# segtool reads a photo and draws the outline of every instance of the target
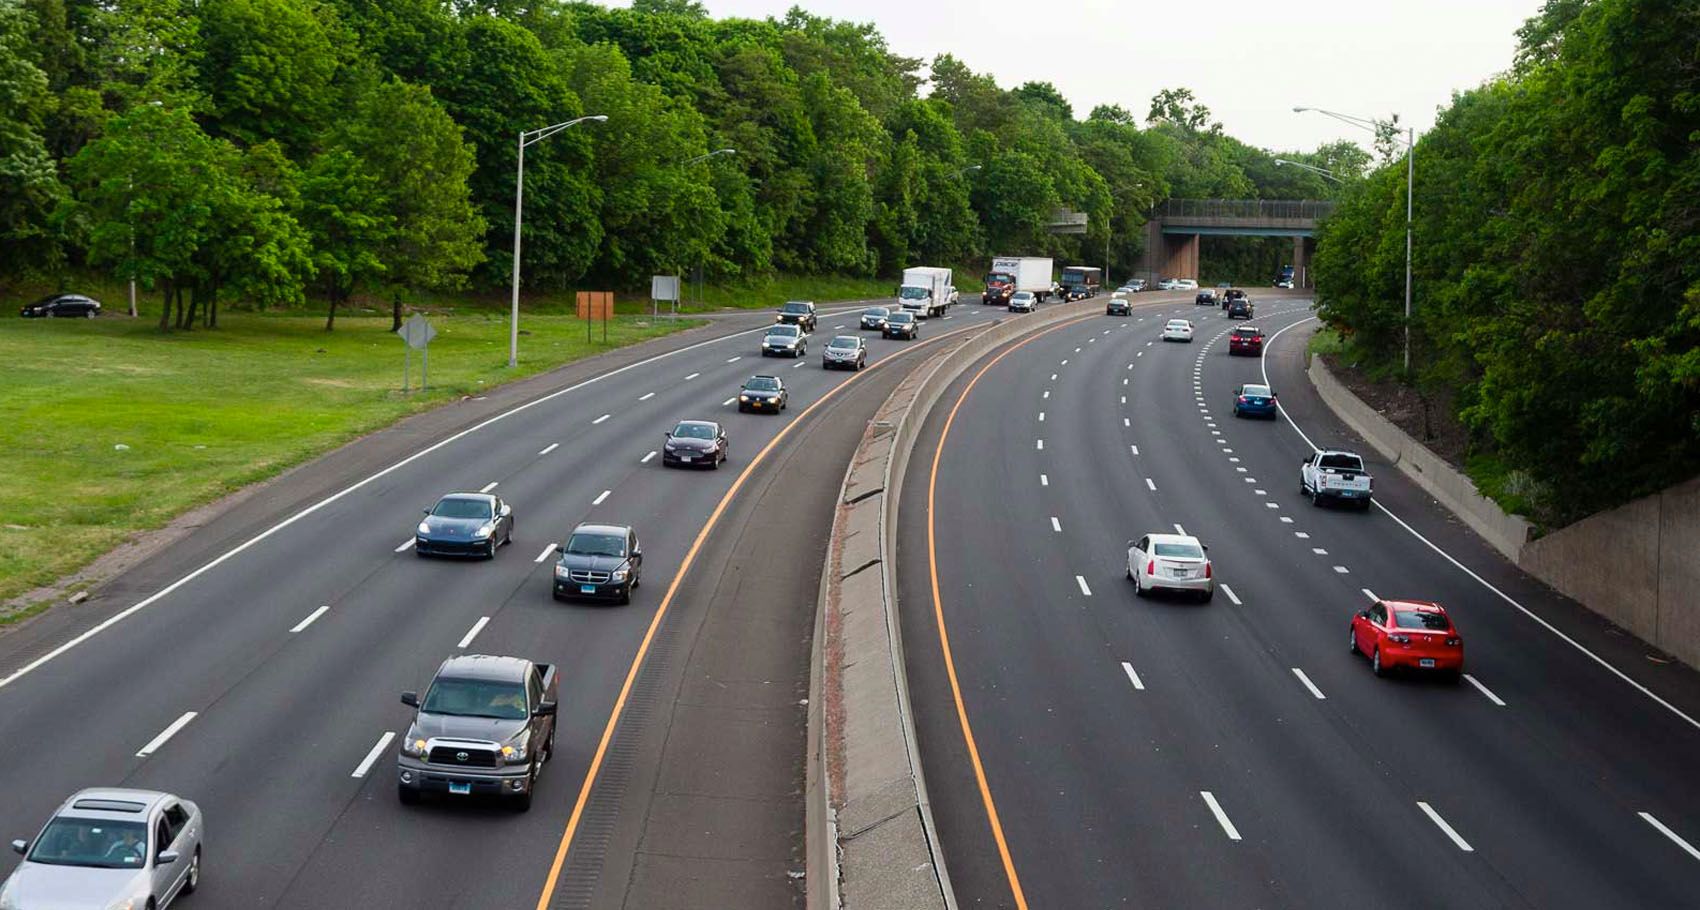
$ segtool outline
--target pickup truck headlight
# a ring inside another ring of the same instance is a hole
[[[493,533],[494,527],[493,523],[486,523],[478,528],[474,533],[474,537],[479,538],[489,537]]]
[[[526,736],[522,735],[521,737],[502,746],[501,751],[505,761],[511,764],[523,763],[528,757],[528,745]]]
[[[426,739],[417,735],[415,731],[409,731],[408,737],[403,740],[401,746],[403,754],[414,757],[423,758],[428,754],[428,743]]]

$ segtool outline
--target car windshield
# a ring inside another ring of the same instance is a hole
[[[446,498],[441,500],[432,511],[432,516],[459,519],[489,519],[492,515],[492,505],[486,500],[463,498]]]
[[[577,532],[572,534],[565,548],[566,553],[576,555],[609,556],[617,557],[625,555],[626,536],[621,534]]]
[[[775,326],[767,331],[768,336],[790,337],[794,338],[800,336],[800,328],[794,325],[784,325],[782,326]]]
[[[913,315],[906,313],[892,313],[889,320],[891,323],[904,324],[915,321]]]
[[[522,719],[528,716],[524,687],[517,683],[496,680],[478,679],[439,678],[432,685],[421,707],[424,713],[503,719]]]
[[[788,314],[807,314],[810,310],[808,303],[786,303],[781,311]]]
[[[986,276],[984,280],[986,284],[1003,283],[1009,283],[1014,281],[1014,277],[1007,273],[991,273]]]
[[[853,336],[837,336],[829,343],[828,347],[834,349],[855,349],[858,345],[859,339]]]
[[[1270,387],[1262,385],[1247,385],[1243,387],[1243,394],[1247,396],[1260,397],[1269,397],[1271,394]]]
[[[677,425],[671,435],[676,438],[686,438],[708,440],[713,439],[715,435],[713,426],[703,423],[682,423]]]
[[[1030,292],[1023,291],[1015,294],[1015,299],[1032,299],[1034,295]]]
[[[28,858],[32,863],[116,869],[142,867],[147,855],[147,830],[144,822],[116,821],[70,817],[60,817],[52,820],[38,839]]]
[[[1412,610],[1394,610],[1395,623],[1398,628],[1418,630],[1437,631],[1446,631],[1450,629],[1449,621],[1445,615],[1435,612]]]
[[[915,286],[904,286],[900,289],[899,298],[905,300],[915,300],[924,299],[929,296],[927,289]]]
[[[1357,471],[1363,471],[1362,461],[1358,456],[1342,453],[1324,455],[1319,465],[1324,468],[1330,468]]]
[[[1192,543],[1170,542],[1156,542],[1153,548],[1153,555],[1157,556],[1179,558],[1203,558],[1203,551],[1199,545]]]
[[[751,391],[778,391],[780,387],[779,381],[771,377],[755,377],[746,382],[744,388]]]
[[[875,307],[864,310],[862,315],[869,317],[882,317],[890,315],[889,309],[882,307]]]

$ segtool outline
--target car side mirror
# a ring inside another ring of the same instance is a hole
[[[533,713],[536,717],[555,716],[557,712],[557,703],[552,701],[542,701],[536,707]]]
[[[566,551],[566,548],[564,544],[557,544],[554,549],[556,553],[565,555]]]
[[[1201,549],[1206,552],[1208,552],[1210,546],[1206,545],[1201,545]]]
[[[400,697],[401,703],[407,706],[417,708],[419,707],[418,693],[414,691],[404,691]]]
[[[504,504],[501,510],[501,516],[506,517],[511,516],[512,513],[512,509],[510,505]]]
[[[1126,545],[1127,549],[1134,549],[1136,541],[1131,540],[1127,540]]]
[[[13,851],[21,855],[26,854],[29,846],[29,841],[22,839],[16,839],[11,842],[11,847]]]
[[[156,866],[168,865],[176,862],[180,857],[179,852],[172,850],[163,850],[157,856],[155,862]]]
[[[642,548],[634,548],[631,553],[632,557],[637,559],[641,559],[643,555]]]
[[[423,508],[422,513],[426,515],[431,515],[431,508]]]
[[[1366,608],[1366,610],[1360,610],[1357,615],[1360,618],[1368,620],[1369,616],[1369,612]]]

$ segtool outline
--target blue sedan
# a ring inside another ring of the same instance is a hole
[[[1233,410],[1235,417],[1264,417],[1275,419],[1278,414],[1276,395],[1269,386],[1256,384],[1246,384],[1236,389]]]
[[[514,524],[512,507],[498,497],[487,493],[451,493],[441,498],[434,507],[425,510],[425,517],[416,530],[414,550],[418,556],[442,555],[494,557],[499,545],[510,543]]]

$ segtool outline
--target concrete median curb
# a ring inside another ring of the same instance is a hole
[[[984,329],[954,338],[906,377],[874,416],[845,474],[822,580],[812,657],[807,780],[807,906],[815,910],[957,910],[933,820],[910,705],[898,614],[896,568],[893,560],[899,497],[912,449],[930,413],[952,383],[991,350],[1042,328],[1103,310],[1105,298],[1047,306],[1034,315],[998,319]],[[1154,295],[1136,302],[1142,308],[1187,302]]]

